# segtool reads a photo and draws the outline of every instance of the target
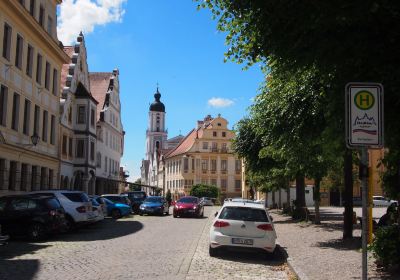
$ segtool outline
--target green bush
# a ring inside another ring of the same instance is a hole
[[[201,184],[197,184],[192,187],[190,191],[190,195],[198,197],[202,197],[219,198],[219,190],[216,186]]]
[[[375,237],[372,244],[370,248],[372,251],[374,256],[377,260],[383,267],[387,268],[391,266],[400,264],[400,229],[399,225],[392,225],[390,226],[382,227],[378,229],[375,233]]]

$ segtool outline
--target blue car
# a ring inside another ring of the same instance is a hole
[[[121,217],[129,215],[131,212],[131,207],[128,205],[121,203],[115,203],[110,200],[106,198],[103,198],[106,204],[107,208],[107,215],[113,217],[111,218],[117,219]]]
[[[164,198],[160,196],[151,196],[146,198],[140,206],[139,209],[139,213],[140,215],[147,214],[153,214],[162,215],[165,213],[167,216],[169,213],[169,207],[168,203],[165,198]]]

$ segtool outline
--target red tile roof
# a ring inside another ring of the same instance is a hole
[[[190,150],[190,149],[193,145],[197,136],[197,129],[192,129],[188,134],[180,143],[177,147],[170,152],[165,155],[166,158],[170,158],[184,153]]]
[[[104,106],[107,90],[108,92],[110,81],[111,76],[112,77],[113,73],[109,72],[91,72],[89,74],[90,86],[90,90],[93,97],[98,101],[97,108],[97,122],[100,118],[100,113],[102,110]]]

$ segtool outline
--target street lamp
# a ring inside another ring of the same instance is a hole
[[[31,137],[31,141],[34,146],[36,146],[38,143],[40,139],[40,138],[35,131],[34,133]]]

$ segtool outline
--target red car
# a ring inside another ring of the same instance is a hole
[[[175,204],[173,210],[173,217],[175,218],[179,216],[181,217],[184,216],[195,216],[199,218],[204,216],[204,210],[203,205],[201,202],[199,198],[191,196],[187,196],[180,198]]]

